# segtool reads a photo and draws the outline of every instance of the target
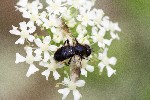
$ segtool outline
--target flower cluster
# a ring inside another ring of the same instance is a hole
[[[81,65],[81,75],[87,76],[87,72],[94,72],[94,67],[98,67],[101,74],[106,67],[108,77],[110,77],[117,72],[109,65],[115,65],[117,60],[115,57],[109,58],[107,54],[109,47],[114,39],[119,39],[117,32],[120,32],[121,30],[118,25],[118,23],[114,23],[110,21],[108,16],[104,16],[104,13],[102,9],[97,9],[93,7],[96,0],[44,0],[46,1],[44,6],[39,0],[35,0],[31,2],[27,0],[19,0],[15,8],[22,13],[23,18],[28,19],[28,23],[24,21],[19,23],[19,27],[13,26],[11,31],[10,29],[10,33],[21,37],[14,43],[22,45],[28,43],[24,48],[28,56],[24,57],[18,53],[16,53],[16,64],[21,62],[25,62],[30,65],[26,75],[28,77],[38,71],[41,68],[32,63],[39,62],[39,66],[46,68],[41,74],[45,76],[47,81],[50,75],[50,72],[52,72],[55,80],[58,80],[61,76],[57,69],[62,68],[68,66],[63,62],[59,62],[55,61],[54,57],[54,53],[62,46],[67,39],[72,45],[75,38],[79,41],[78,42],[82,44],[86,44],[92,47],[95,52],[92,53],[88,59],[84,59],[80,61]],[[81,94],[79,92],[76,88],[79,87],[83,87],[86,81],[82,80],[72,81],[69,77],[67,78],[65,77],[63,82],[61,83],[69,88],[60,89],[57,91],[63,95],[62,99],[65,99],[71,90],[73,90],[74,100],[78,100],[81,98]],[[39,34],[36,30],[37,28],[41,28],[41,30],[46,30],[47,34]]]

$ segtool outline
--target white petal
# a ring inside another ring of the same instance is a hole
[[[41,20],[36,20],[36,23],[39,27],[43,22]]]
[[[94,66],[88,65],[87,64],[86,69],[87,71],[92,72],[94,71]]]
[[[16,61],[15,62],[16,64],[20,62],[24,62],[26,58],[22,56],[18,53],[16,53]]]
[[[53,71],[53,75],[55,80],[58,80],[60,76],[58,72],[57,71]]]
[[[16,35],[20,35],[20,31],[17,30],[17,27],[16,27],[12,25],[13,29],[9,31],[10,33]]]
[[[49,58],[50,60],[50,56],[48,52],[48,51],[44,51],[44,61],[47,62],[48,60]]]
[[[34,61],[38,61],[42,60],[41,56],[35,56],[34,59]]]
[[[97,31],[98,30],[97,27],[93,27],[92,30],[92,35],[97,35],[98,34]]]
[[[10,30],[9,32],[12,34],[16,35],[20,35],[20,31],[16,30]]]
[[[40,70],[32,64],[30,64],[30,66],[26,75],[28,77],[38,71]]]
[[[108,48],[105,48],[103,52],[103,56],[106,56],[107,57]]]
[[[111,45],[112,41],[112,39],[109,40],[105,39],[104,38],[104,43],[108,45],[109,47]]]
[[[102,72],[105,66],[101,61],[98,65],[100,69],[100,72]]]
[[[41,73],[41,74],[45,76],[46,76],[46,79],[47,81],[50,74],[50,70],[48,69],[44,71]]]
[[[33,27],[28,30],[30,32],[28,33],[32,33],[35,32],[36,28],[34,25]]]
[[[32,35],[29,35],[28,39],[30,42],[34,42],[32,41],[36,38]]]
[[[54,45],[50,45],[49,48],[49,50],[54,51],[58,50],[57,49],[57,46]]]
[[[99,53],[99,55],[98,59],[101,60],[103,59],[103,54],[101,53]]]
[[[95,25],[94,24],[94,22],[92,21],[88,21],[88,24],[91,26]]]
[[[74,100],[78,100],[82,97],[78,90],[73,90]]]
[[[14,43],[17,44],[24,44],[25,39],[24,38],[20,38]]]
[[[48,44],[50,43],[51,39],[51,37],[50,36],[46,36],[43,41],[43,43]]]
[[[68,78],[64,77],[64,79],[63,83],[65,84],[69,84],[70,80]]]
[[[31,14],[29,12],[25,11],[24,11],[22,15],[24,18],[31,18]]]
[[[57,91],[61,94],[63,94],[62,100],[64,100],[66,98],[70,91],[69,88],[63,88],[65,89],[60,89]]]
[[[115,57],[111,57],[109,60],[109,64],[114,65],[116,64],[117,59]]]
[[[83,68],[81,68],[81,74],[85,76],[86,78],[87,76],[87,71]]]
[[[39,47],[41,47],[43,43],[42,42],[39,38],[38,38],[34,40],[35,44]]]
[[[34,26],[34,22],[33,21],[29,21],[27,24],[28,27],[33,27]]]
[[[19,0],[17,3],[17,5],[24,7],[26,7],[28,0]]]
[[[100,32],[99,30],[99,35],[103,37],[105,36],[106,30],[103,28],[101,28]]]
[[[104,48],[105,48],[105,44],[102,42],[98,42],[98,46]]]
[[[46,67],[48,63],[43,61],[40,61],[39,65],[42,66]]]
[[[25,48],[27,55],[28,56],[32,56],[32,48],[30,47],[25,47]]]
[[[108,77],[111,77],[111,75],[116,73],[116,70],[113,70],[110,66],[106,66],[107,72]]]
[[[20,29],[23,30],[27,30],[27,26],[26,22],[20,22],[19,25],[20,25]]]
[[[37,5],[32,5],[32,6],[31,10],[33,15],[36,16],[37,16],[38,12],[38,10],[36,6]]]
[[[83,87],[85,85],[85,81],[83,80],[79,80],[75,82],[76,86],[81,87]]]

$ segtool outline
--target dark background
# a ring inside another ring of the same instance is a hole
[[[84,78],[86,82],[86,84],[83,88],[79,89],[82,94],[82,100],[150,100],[150,1],[148,0],[96,0],[96,7],[103,9],[106,15],[108,15],[113,22],[118,22],[120,27],[121,27],[122,31],[119,35],[121,40],[117,41],[114,41],[111,47],[110,46],[109,56],[115,56],[118,60],[117,65],[113,67],[117,70],[117,74],[112,76],[111,78],[106,77],[106,71],[100,77],[98,74],[98,70],[96,69],[95,73],[88,73],[88,78]],[[15,53],[18,52],[22,54],[25,54],[23,46],[19,45],[15,45],[15,41],[19,38],[18,37],[10,34],[8,30],[12,29],[12,25],[17,26],[19,22],[24,21],[22,17],[20,12],[16,11],[14,7],[17,1],[18,0],[0,0],[0,100],[60,100],[62,96],[56,91],[60,88],[55,88],[55,84],[62,80],[55,81],[51,76],[47,82],[44,76],[42,76],[40,71],[28,78],[25,75],[28,69],[28,65],[24,63],[15,64]],[[72,94],[70,94],[67,100],[73,100]]]

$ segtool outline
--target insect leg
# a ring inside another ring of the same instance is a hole
[[[66,41],[67,41],[67,45],[70,45],[68,38]]]
[[[67,45],[70,45],[68,38],[64,43],[64,46],[67,42]]]
[[[78,43],[78,42],[76,38],[75,39],[77,45]]]
[[[68,62],[68,64],[69,66],[72,59],[72,57],[71,57]]]

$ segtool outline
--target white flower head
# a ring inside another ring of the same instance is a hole
[[[18,31],[18,27],[13,26],[12,25],[13,29],[9,31],[10,33],[16,35],[20,35],[20,38],[14,43],[17,44],[24,44],[25,40],[27,40],[31,42],[34,42],[32,41],[36,38],[32,35],[31,34],[36,30],[36,26],[35,28],[34,23],[30,22],[26,23],[27,22],[20,22],[19,24],[20,26]]]
[[[111,65],[115,65],[117,60],[115,57],[108,58],[107,55],[108,48],[105,48],[103,52],[104,53],[99,53],[99,60],[101,60],[101,61],[98,65],[100,69],[100,73],[101,71],[102,73],[105,66],[107,70],[107,73],[108,77],[111,77],[111,75],[116,73],[116,70],[114,70],[109,66]]]
[[[41,56],[33,56],[32,53],[33,52],[31,47],[25,47],[25,48],[27,55],[28,56],[24,57],[18,53],[16,53],[16,59],[15,63],[17,64],[21,62],[25,62],[30,65],[30,66],[27,72],[26,76],[29,77],[32,73],[33,75],[36,71],[40,71],[39,70],[33,63],[35,61],[40,61],[41,60]]]
[[[117,59],[114,57],[109,58],[107,55],[108,48],[111,44],[114,39],[119,39],[118,32],[122,31],[121,30],[118,25],[118,23],[114,23],[110,20],[108,16],[104,16],[103,10],[94,8],[95,0],[45,0],[44,9],[42,4],[44,1],[36,0],[28,1],[30,0],[18,0],[15,8],[21,12],[23,17],[29,20],[28,22],[20,22],[18,27],[12,26],[12,30],[8,31],[12,34],[20,36],[20,38],[14,44],[25,44],[26,41],[29,46],[25,46],[25,50],[27,55],[25,57],[16,52],[16,59],[15,63],[17,64],[21,62],[26,62],[29,66],[26,76],[28,77],[33,74],[39,70],[34,64],[37,60],[40,66],[46,69],[40,73],[48,80],[50,75],[54,77],[55,80],[58,80],[61,76],[59,72],[60,67],[66,73],[68,77],[64,77],[64,79],[61,84],[66,87],[57,91],[63,95],[62,100],[66,99],[67,95],[71,92],[73,92],[74,100],[79,100],[82,96],[77,89],[78,87],[82,87],[85,85],[85,81],[79,79],[81,74],[87,77],[88,72],[94,72],[94,66],[88,64],[90,58],[94,58],[92,59],[96,62],[93,62],[98,64],[99,70],[101,73],[105,67],[107,71],[107,76],[110,77],[117,72],[113,68],[112,70],[111,66],[116,64]],[[56,53],[57,49],[60,54],[60,56],[63,61],[57,61],[57,59],[54,59],[54,54],[56,57]],[[47,34],[40,34],[34,33],[36,30],[36,25],[43,31]],[[67,73],[66,68],[62,68],[69,65],[66,64],[67,61],[71,62],[69,67],[70,69],[70,77]],[[86,50],[88,45],[91,51]],[[79,46],[76,44],[77,42],[83,46]],[[97,58],[101,62],[97,63]],[[65,42],[69,39],[69,43]],[[74,59],[69,59],[73,56]],[[67,55],[65,58],[63,54]],[[85,57],[90,53],[88,57]],[[74,57],[77,55],[79,57]],[[76,70],[79,69],[80,71]]]
[[[71,91],[73,91],[74,99],[74,100],[78,100],[82,97],[78,90],[75,88],[79,87],[83,87],[85,85],[85,81],[83,80],[79,80],[75,82],[72,81],[68,78],[64,78],[64,81],[62,82],[64,86],[67,86],[67,88],[61,89],[58,90],[59,93],[63,94],[62,100],[64,100],[70,92]]]

